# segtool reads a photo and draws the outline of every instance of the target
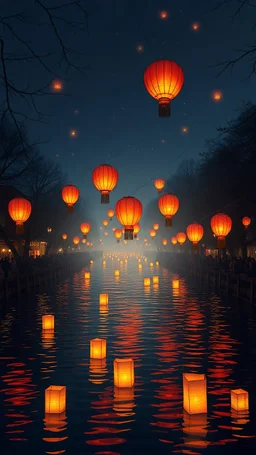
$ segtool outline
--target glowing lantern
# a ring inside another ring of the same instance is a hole
[[[249,396],[248,392],[242,389],[237,389],[235,390],[231,390],[231,408],[237,411],[245,411],[249,409]]]
[[[165,247],[166,246],[168,242],[167,239],[162,239],[162,243]]]
[[[16,233],[20,235],[24,233],[24,223],[27,221],[31,214],[32,208],[31,204],[27,199],[23,198],[14,198],[9,202],[8,206],[8,210],[9,214],[12,219],[16,224]]]
[[[161,196],[158,201],[158,206],[160,211],[165,217],[165,225],[170,227],[171,225],[172,227],[172,218],[177,212],[179,208],[179,199],[174,195],[170,194],[166,194],[162,196]]]
[[[217,237],[218,241],[218,249],[224,249],[225,247],[225,238],[229,233],[231,230],[232,226],[232,222],[231,218],[227,215],[222,213],[218,213],[211,218],[211,228],[213,232],[213,234]]]
[[[156,231],[153,229],[152,228],[149,232],[150,235],[152,239],[153,238],[156,236]]]
[[[115,277],[119,277],[120,276],[120,272],[117,268],[114,272]],[[120,263],[121,263],[121,262],[120,261]]]
[[[107,212],[107,214],[110,220],[111,221],[115,213],[116,212],[112,209],[109,209]]]
[[[138,269],[142,269],[142,264],[140,262],[138,265]]]
[[[251,218],[246,216],[242,218],[242,223],[245,228],[247,228],[251,223]]]
[[[150,262],[149,266],[152,267],[154,266],[154,263],[152,262]]]
[[[183,373],[183,406],[185,411],[189,414],[203,414],[207,413],[207,395],[206,376],[203,374]]]
[[[200,26],[200,24],[195,22],[195,23],[192,24],[192,30],[197,31],[199,30]]]
[[[106,358],[106,340],[104,339],[97,338],[90,340],[90,358],[93,359],[102,359]]]
[[[169,60],[159,60],[154,62],[148,66],[144,73],[144,83],[146,88],[148,92],[152,97],[158,101],[159,105],[159,117],[170,117],[170,103],[180,92],[182,88],[184,81],[184,75],[182,70],[180,66],[174,62]]]
[[[175,236],[174,235],[171,239],[172,244],[175,246],[177,244],[177,240]]]
[[[141,44],[137,45],[136,48],[137,52],[141,53],[142,52],[144,51],[144,46]]]
[[[160,12],[160,18],[164,20],[168,18],[168,12],[164,10]]]
[[[145,287],[150,286],[150,278],[144,278],[144,286],[147,286]]]
[[[153,284],[158,284],[159,282],[159,277],[157,276],[153,276]]]
[[[106,260],[102,260],[104,261],[102,263],[104,267],[106,264]]]
[[[179,280],[172,280],[172,288],[175,289],[179,289]]]
[[[58,92],[62,90],[63,86],[62,82],[59,80],[54,80],[52,83],[52,87],[54,91]]]
[[[42,327],[43,331],[54,331],[54,321],[55,323],[54,315],[46,315],[42,316]]]
[[[158,179],[155,179],[154,184],[155,187],[159,193],[162,191],[165,185],[165,180],[160,178],[156,178]]]
[[[83,237],[82,242],[83,244],[87,244],[85,237],[84,239]]]
[[[68,213],[72,213],[74,209],[74,205],[78,200],[80,195],[79,191],[77,187],[73,185],[66,185],[62,190],[62,197],[63,201],[67,204],[68,208]]]
[[[77,131],[75,130],[71,130],[70,133],[71,138],[72,137],[76,137],[77,135]]]
[[[124,233],[124,240],[133,240],[134,226],[139,222],[142,215],[142,206],[141,202],[137,199],[133,197],[124,197],[117,202],[115,212],[116,212],[116,216],[118,220],[124,227],[125,232]]]
[[[121,229],[115,229],[114,234],[115,238],[117,239],[117,243],[120,243],[120,240],[123,234]]]
[[[80,240],[81,239],[77,236],[76,235],[73,239],[74,246],[75,244],[77,246],[79,244]]]
[[[109,203],[109,194],[115,187],[118,181],[118,171],[113,167],[107,164],[103,164],[94,169],[92,176],[93,183],[97,190],[101,192],[101,203]]]
[[[80,225],[80,229],[83,234],[84,239],[86,240],[87,235],[90,231],[91,227],[89,223],[85,222],[84,222]]]
[[[88,272],[85,272],[85,278],[86,280],[90,280],[90,276],[91,276],[90,272],[86,271]]]
[[[99,297],[99,301],[100,305],[102,305],[108,307],[108,303],[109,299],[108,298],[108,294],[104,293],[105,294],[100,294]]]
[[[204,232],[203,226],[197,223],[193,223],[189,225],[188,224],[187,230],[186,230],[188,238],[192,243],[196,252],[198,249],[198,244],[201,239],[202,239]]]
[[[68,236],[66,236],[68,235],[64,233],[63,235],[62,233],[62,239],[65,240],[66,240]]]
[[[59,414],[65,411],[66,409],[66,387],[64,386],[49,386],[45,391],[45,413],[50,414]]]
[[[90,264],[93,264],[95,262],[92,260],[90,260]]]
[[[115,359],[114,362],[114,383],[115,387],[129,388],[134,386],[134,363],[133,359],[128,358],[130,359]]]
[[[156,266],[159,266],[159,261],[156,261]]]
[[[137,238],[137,234],[139,233],[140,229],[140,224],[136,223],[138,224],[135,224],[134,229],[134,238]]]
[[[217,102],[221,100],[223,96],[222,92],[218,90],[214,91],[212,95],[213,99],[213,100]]]
[[[176,236],[176,238],[178,242],[181,246],[185,243],[186,239],[186,234],[183,232],[179,232]]]
[[[157,223],[156,223],[154,225],[153,223],[153,228],[156,232],[159,228],[159,224]]]
[[[108,220],[103,220],[103,225],[106,227],[108,224]]]

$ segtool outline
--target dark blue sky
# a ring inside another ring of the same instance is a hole
[[[69,80],[64,83],[64,92],[71,95],[66,97],[58,96],[47,100],[47,109],[52,115],[47,125],[33,126],[35,133],[49,142],[40,147],[45,154],[60,161],[70,180],[80,188],[82,196],[91,200],[101,220],[107,207],[99,205],[100,195],[92,185],[91,172],[97,165],[106,162],[115,166],[119,172],[119,184],[111,196],[110,209],[121,196],[132,195],[140,198],[144,206],[156,193],[151,179],[158,177],[168,178],[184,158],[197,157],[204,149],[205,139],[216,135],[216,127],[235,117],[244,101],[255,101],[254,81],[244,80],[249,73],[249,63],[245,61],[231,71],[227,71],[217,78],[219,70],[215,65],[236,55],[234,51],[253,41],[251,9],[245,9],[239,17],[231,19],[237,2],[215,11],[216,0],[181,0],[177,1],[141,0],[92,0],[87,3],[89,12],[88,31],[80,47],[84,54],[80,60],[89,67],[86,75],[72,71]],[[173,101],[170,118],[159,118],[157,104],[144,89],[143,72],[149,63],[162,58],[173,60],[182,67],[185,77],[184,87],[179,96]],[[212,100],[212,91],[217,89],[223,91],[223,99],[218,104]],[[161,20],[158,12],[162,10],[169,11],[168,20]],[[192,22],[200,22],[200,29],[196,32],[191,29]],[[78,131],[78,138],[69,137],[70,128]],[[141,43],[145,50],[139,54],[135,47]],[[182,134],[181,129],[185,124],[189,129],[188,134]],[[70,35],[70,42],[77,41]],[[74,114],[76,108],[80,113]]]

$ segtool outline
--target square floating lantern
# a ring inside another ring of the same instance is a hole
[[[183,406],[185,411],[189,414],[202,414],[207,413],[207,393],[206,378],[205,374],[183,373]]]
[[[146,287],[150,286],[150,278],[144,278],[144,286]]]
[[[96,338],[91,340],[90,341],[90,358],[93,359],[101,359],[99,360],[106,358],[106,340],[104,339]]]
[[[149,267],[151,267],[155,266],[154,265],[153,261],[152,263],[151,261],[149,265],[151,266]]]
[[[100,294],[99,296],[99,300],[100,306],[103,306],[108,307],[108,294]]]
[[[159,277],[157,276],[153,276],[153,284],[159,284]]]
[[[245,411],[249,409],[249,396],[248,392],[242,389],[234,389],[236,390],[231,390],[231,408],[237,411]]]
[[[115,359],[114,362],[114,383],[115,387],[129,388],[134,386],[134,363],[133,359],[129,358],[127,359]]]
[[[172,288],[175,289],[179,289],[179,280],[172,280]]]
[[[115,277],[119,277],[120,276],[120,272],[117,268],[114,272]]]
[[[45,413],[50,414],[59,414],[65,411],[66,409],[66,387],[64,386],[51,386],[45,390]]]
[[[42,316],[42,327],[43,331],[54,331],[54,315],[46,315]]]
[[[90,272],[85,272],[85,279],[88,280],[89,280],[91,275],[90,276]]]

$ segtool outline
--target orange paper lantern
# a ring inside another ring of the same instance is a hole
[[[116,212],[112,209],[109,209],[107,212],[107,214],[110,220],[111,221],[115,213]]]
[[[50,414],[59,414],[65,411],[66,409],[66,387],[64,386],[51,386],[45,390],[45,413]]]
[[[236,390],[231,390],[231,408],[237,411],[247,411],[249,408],[249,396],[248,392],[242,389],[234,389]]]
[[[106,227],[108,224],[108,220],[103,220],[103,223],[102,224]]]
[[[196,252],[198,249],[198,244],[201,239],[202,239],[204,232],[203,226],[195,222],[187,226],[187,230],[186,230],[188,238],[192,243]]]
[[[247,216],[246,216],[242,218],[242,223],[245,228],[247,228],[251,223],[251,218]]]
[[[154,225],[153,223],[153,228],[156,232],[159,228],[159,224],[157,223],[156,223]]]
[[[54,331],[54,324],[55,322],[54,315],[46,315],[42,316],[42,327],[43,331]]]
[[[103,305],[108,307],[108,303],[109,299],[108,298],[108,294],[104,293],[102,294],[100,294],[99,297],[99,301],[100,305]]]
[[[153,229],[152,228],[149,232],[150,235],[152,239],[153,238],[156,236],[156,231]]]
[[[80,240],[81,239],[77,236],[76,235],[73,239],[73,243],[77,246],[79,244]]]
[[[72,213],[74,209],[74,205],[78,200],[80,195],[79,191],[77,187],[73,185],[66,185],[62,190],[62,197],[63,201],[67,204],[68,209],[68,213]]]
[[[124,233],[124,240],[133,240],[134,226],[139,222],[142,215],[142,206],[141,202],[137,199],[133,197],[124,197],[117,202],[115,212],[116,212],[116,216],[118,220],[124,227],[125,232]]]
[[[115,238],[117,239],[117,243],[120,243],[120,240],[123,234],[121,229],[115,229],[114,234]]]
[[[149,266],[152,267],[154,266],[154,263],[152,262],[150,262]]]
[[[147,286],[145,287],[150,286],[150,278],[146,277],[148,278],[144,278],[144,286]]]
[[[158,284],[159,282],[159,277],[157,276],[153,276],[153,284]]]
[[[203,374],[183,373],[183,406],[185,411],[189,414],[203,414],[207,413],[207,395],[206,376]]]
[[[172,227],[172,218],[177,212],[179,208],[179,199],[174,195],[170,194],[166,194],[162,196],[161,196],[158,201],[158,206],[160,211],[165,217],[165,225],[170,227],[171,225]]]
[[[165,185],[165,180],[160,178],[156,178],[158,179],[155,179],[154,184],[155,187],[159,193],[162,191]]]
[[[115,277],[119,277],[120,276],[120,272],[117,268],[114,272]],[[123,261],[120,261],[120,265],[122,262]]]
[[[213,234],[217,237],[218,241],[218,249],[224,249],[225,247],[225,238],[229,233],[231,231],[232,225],[232,219],[227,215],[222,213],[218,213],[211,218],[211,227]]]
[[[66,236],[68,235],[64,233],[63,235],[62,233],[62,239],[65,240],[66,240],[68,236]]]
[[[159,266],[159,261],[156,261],[156,266]]]
[[[166,246],[168,242],[167,239],[162,239],[162,243],[165,247]]]
[[[82,224],[81,222],[80,229],[83,234],[83,238],[86,239],[87,235],[90,231],[91,227],[89,223],[87,222],[83,222]]]
[[[134,386],[134,363],[133,359],[127,358],[129,359],[115,359],[114,362],[114,383],[115,387],[125,388],[129,388]]]
[[[186,234],[184,232],[180,232],[178,233],[177,233],[176,237],[177,241],[181,246],[185,243],[186,239]]]
[[[172,244],[175,246],[177,244],[177,240],[175,236],[174,235],[171,239]]]
[[[20,235],[24,233],[24,223],[27,221],[31,214],[32,208],[31,204],[27,199],[23,198],[14,198],[9,202],[8,206],[8,210],[9,214],[12,219],[16,224],[16,233]]]
[[[140,262],[138,265],[138,269],[142,269],[142,264]]]
[[[97,190],[101,192],[101,203],[109,203],[109,194],[115,187],[118,181],[118,171],[113,167],[107,164],[103,164],[94,169],[92,176],[93,183]]]
[[[90,280],[91,275],[90,272],[86,271],[88,272],[85,272],[85,278],[86,280]]]
[[[184,80],[184,76],[183,72],[181,68],[178,64],[173,61],[167,60],[159,60],[154,62],[148,66],[144,73],[144,82],[146,89],[151,96],[158,101],[159,107],[159,117],[170,117],[170,103],[180,92],[183,86]]]
[[[106,358],[106,340],[104,339],[97,338],[90,340],[90,358],[93,359],[102,359]]]

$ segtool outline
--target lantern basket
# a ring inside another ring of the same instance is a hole
[[[159,100],[159,107],[158,111],[159,117],[170,117],[170,102],[168,98],[163,98]]]
[[[125,229],[124,238],[124,240],[133,240],[133,229]]]
[[[225,237],[218,237],[217,242],[217,248],[220,249],[225,249],[226,244],[225,239]]]
[[[16,224],[16,234],[19,235],[23,235],[24,233],[24,224]]]
[[[166,218],[165,221],[165,226],[168,227],[172,227],[172,218]]]
[[[109,204],[109,193],[107,192],[101,192],[101,204]]]
[[[68,205],[68,213],[71,214],[74,212],[74,206]]]

